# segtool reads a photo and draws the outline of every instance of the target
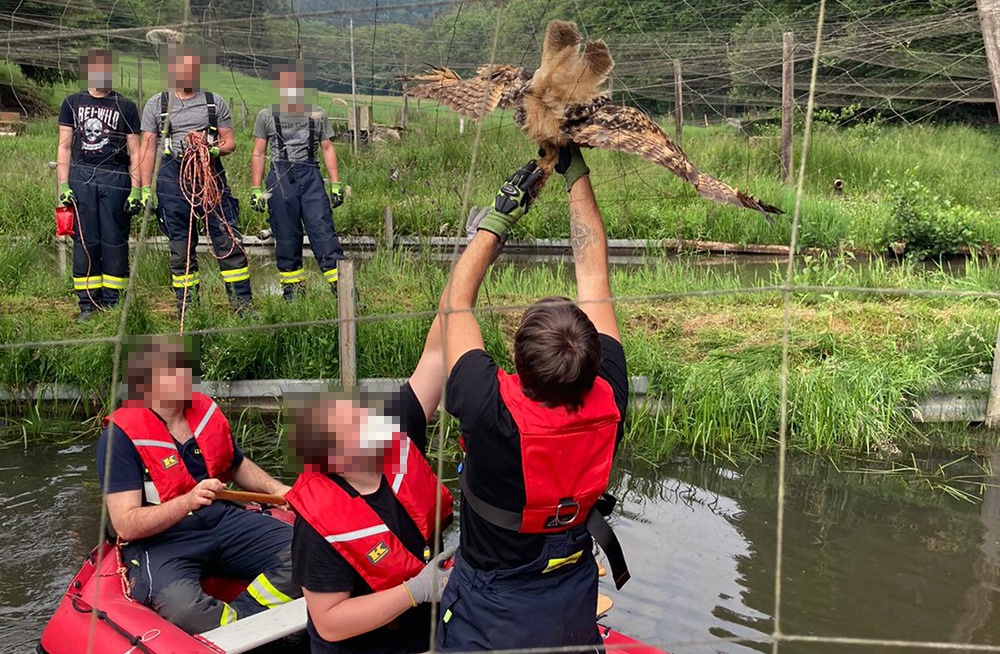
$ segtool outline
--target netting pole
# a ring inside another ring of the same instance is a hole
[[[782,108],[781,151],[780,158],[781,164],[781,179],[787,184],[792,183],[792,157],[794,114],[794,53],[795,45],[793,32],[789,31],[783,34],[782,65]]]
[[[674,76],[675,98],[675,140],[679,147],[682,143],[683,113],[683,94],[682,85],[683,81],[681,64],[680,60],[673,60]]]
[[[342,388],[349,388],[356,385],[356,318],[354,274],[354,262],[348,258],[338,263],[338,309],[339,329],[340,379]]]
[[[353,18],[350,18],[350,52],[351,74],[352,98],[352,109],[351,114],[355,121],[353,132],[352,149],[352,154],[357,154],[360,124],[357,103],[356,81],[355,68],[354,43]]]
[[[990,386],[990,393],[988,401],[985,419],[985,423],[988,428],[992,429],[1000,426],[1000,325],[998,325],[997,335],[995,347]]]
[[[977,5],[990,74],[993,94],[999,122],[1000,120],[1000,0],[977,0]]]
[[[137,93],[139,106],[142,106],[143,102],[143,59],[141,55],[137,58]]]

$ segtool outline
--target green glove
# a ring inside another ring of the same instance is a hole
[[[137,187],[133,187],[131,190],[125,205],[125,212],[127,216],[134,217],[141,214],[145,205],[142,198],[142,190]]]
[[[252,209],[257,212],[262,213],[267,210],[267,204],[265,199],[263,196],[263,189],[259,186],[252,187],[250,197],[250,204]]]
[[[210,146],[209,149],[209,153],[211,157],[215,158],[219,158],[220,156],[220,150],[218,146]]]
[[[494,206],[482,220],[479,224],[478,229],[485,230],[497,235],[501,242],[505,241],[509,231],[517,221],[525,215],[534,201],[538,185],[545,171],[537,167],[536,161],[532,160],[512,175],[501,187],[494,201]]]
[[[59,186],[59,201],[62,206],[70,206],[75,200],[75,195],[67,182],[62,182]]]
[[[152,191],[151,186],[142,186],[140,192],[140,200],[143,208],[148,207],[152,207]]]
[[[555,167],[555,171],[563,175],[565,179],[565,184],[566,190],[568,193],[578,179],[591,173],[584,160],[579,146],[574,143],[568,145],[561,147],[559,151],[558,161]]]
[[[337,208],[343,204],[344,198],[343,184],[340,182],[327,181],[329,199],[331,208]]]

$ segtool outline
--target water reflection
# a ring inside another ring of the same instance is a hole
[[[994,611],[1000,589],[1000,487],[987,485],[982,505],[963,502],[903,476],[864,474],[816,457],[791,460],[788,476],[782,615],[785,634],[983,643],[1000,643],[1000,623]],[[773,610],[777,476],[773,464],[766,462],[734,469],[712,463],[653,468],[639,464],[619,466],[613,482],[622,505],[614,520],[634,577],[620,593],[607,580],[602,590],[616,600],[607,622],[633,636],[674,651],[696,654],[769,652]],[[91,444],[61,449],[0,449],[0,651],[29,652],[79,562],[96,541],[99,506]],[[783,644],[781,653],[845,653],[844,645]],[[1000,470],[1000,449],[989,453],[994,470]],[[866,647],[864,651],[900,652]],[[858,462],[854,470],[872,467]]]

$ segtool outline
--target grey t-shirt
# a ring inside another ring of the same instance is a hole
[[[313,162],[309,155],[309,118],[313,119],[316,141],[316,151],[319,152],[319,145],[322,140],[331,138],[332,132],[328,118],[324,110],[315,105],[305,105],[305,112],[292,114],[280,111],[279,107],[275,105],[261,110],[257,116],[254,128],[254,138],[267,139],[271,158],[276,161],[282,158],[278,142],[273,113],[278,112],[288,158],[290,162]]]
[[[209,127],[206,96],[204,92],[198,92],[191,98],[183,100],[171,92],[168,96],[168,109],[171,134],[171,152],[178,156],[183,150],[183,138],[188,132],[205,130]],[[141,131],[161,134],[161,94],[157,93],[148,100],[144,107],[141,119]],[[218,128],[232,128],[232,120],[230,108],[219,94],[213,94],[215,99]]]

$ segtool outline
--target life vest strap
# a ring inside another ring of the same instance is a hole
[[[603,493],[589,513],[585,525],[587,530],[607,556],[616,588],[620,590],[631,577],[620,542],[610,525],[605,518],[610,515],[617,502],[616,498],[608,493]],[[459,474],[463,502],[468,502],[472,509],[479,517],[496,526],[511,531],[519,532],[522,525],[522,514],[502,509],[481,499],[471,491],[465,474]]]

